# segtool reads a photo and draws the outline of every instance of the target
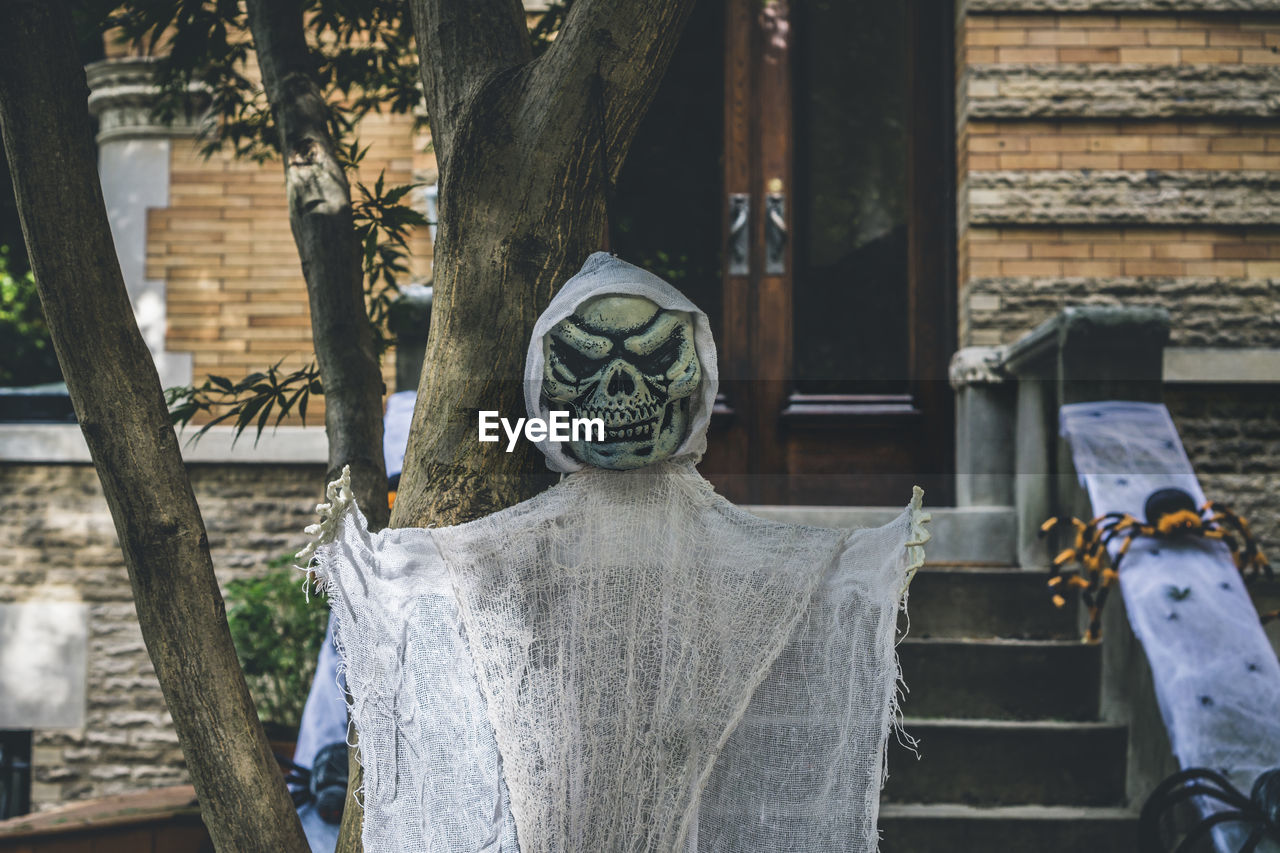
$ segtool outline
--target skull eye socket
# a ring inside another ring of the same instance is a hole
[[[678,330],[665,341],[648,354],[634,357],[634,363],[639,370],[647,375],[654,376],[663,376],[680,355],[684,341],[683,331]]]
[[[552,338],[551,347],[554,358],[553,367],[561,372],[567,374],[564,379],[576,381],[591,375],[599,370],[603,360],[594,359],[580,352],[567,343],[557,338]]]

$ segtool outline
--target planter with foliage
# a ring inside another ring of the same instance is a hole
[[[308,601],[301,591],[301,574],[291,567],[293,558],[290,554],[268,562],[268,572],[260,576],[233,580],[226,586],[227,618],[236,650],[258,713],[270,740],[287,742],[295,740],[307,696],[315,674],[317,657],[327,634],[328,607],[322,599],[314,598]]]

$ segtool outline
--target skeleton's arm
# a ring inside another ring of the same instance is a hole
[[[340,478],[329,483],[326,489],[326,497],[329,503],[321,503],[316,506],[316,511],[320,516],[320,521],[305,528],[305,532],[312,537],[311,541],[294,556],[298,567],[306,568],[320,546],[333,542],[337,537],[342,516],[353,505],[354,497],[352,492],[349,466],[344,466]]]
[[[924,525],[931,521],[931,514],[924,510],[922,505],[923,491],[919,486],[914,486],[911,500],[908,505],[910,532],[906,545],[907,555],[907,564],[900,595],[905,595],[909,586],[917,571],[923,565],[925,558],[924,545],[931,539],[931,535]]]

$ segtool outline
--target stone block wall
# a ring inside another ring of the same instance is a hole
[[[1166,392],[1165,398],[1208,498],[1221,501],[1250,521],[1274,564],[1280,556],[1280,522],[1277,492],[1280,476],[1280,397],[1275,386],[1261,385],[1252,387],[1226,386],[1214,389],[1175,387]]]
[[[0,542],[0,603],[50,598],[81,600],[88,605],[87,710],[83,729],[64,731],[35,729],[33,751],[33,809],[63,802],[185,782],[184,761],[143,642],[111,517],[92,466],[80,464],[0,464]],[[237,465],[191,465],[189,470],[208,533],[220,582],[264,570],[266,561],[299,548],[306,538],[301,529],[313,520],[314,506],[323,494],[323,465]]]
[[[1208,348],[1230,356],[1230,350],[1280,351],[1280,2],[1264,0],[965,0],[957,19],[958,320],[960,345],[1009,344],[1064,307],[1094,304],[1159,305],[1169,310],[1173,322],[1171,347]],[[1168,387],[1166,397],[1208,494],[1246,511],[1273,551],[1280,548],[1280,447],[1275,436],[1280,380],[1227,372]]]

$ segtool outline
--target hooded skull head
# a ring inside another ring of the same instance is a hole
[[[561,444],[549,441],[540,444],[552,469],[571,472],[586,465],[619,470],[632,469],[682,455],[700,456],[705,447],[705,432],[715,394],[715,353],[706,316],[669,284],[641,269],[604,253],[595,253],[565,285],[536,325],[526,367],[526,399],[532,416],[545,418],[550,411],[567,411],[570,417],[604,422],[604,439],[587,430],[586,437]]]
[[[603,295],[586,302],[572,315],[558,322],[544,339],[545,359],[543,391],[548,400],[569,412],[572,417],[604,422],[604,441],[574,440],[568,444],[575,459],[603,468],[630,469],[671,457],[684,438],[689,422],[689,400],[701,380],[701,367],[693,341],[693,322],[687,312],[662,309],[646,297],[631,295]]]

